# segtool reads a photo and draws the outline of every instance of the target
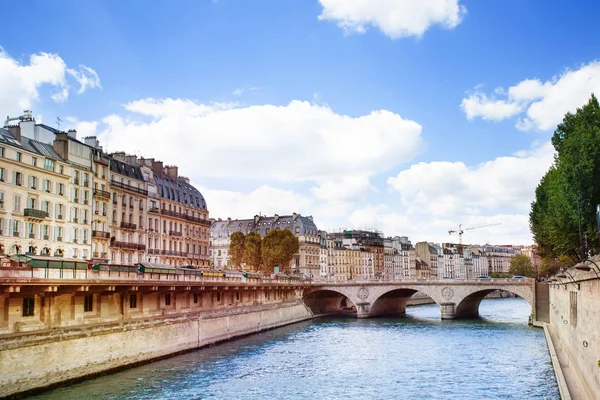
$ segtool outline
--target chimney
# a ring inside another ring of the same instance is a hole
[[[68,160],[68,137],[67,133],[62,132],[56,134],[55,139],[53,145],[53,147],[56,153],[62,158]]]
[[[89,136],[84,138],[84,143],[89,146],[96,148],[94,149],[102,150],[102,147],[100,146],[96,136]]]
[[[179,178],[183,180],[185,183],[190,184],[190,179],[188,177],[180,176]]]
[[[132,165],[136,165],[137,163],[137,156],[133,155],[127,155],[125,158],[125,162]]]
[[[254,218],[254,224],[256,225],[258,222],[260,218],[260,217],[259,215],[255,215]]]
[[[163,162],[161,161],[154,161],[154,159],[152,159],[152,167],[151,165],[152,170],[156,176],[161,177],[163,176]]]
[[[165,169],[166,169],[166,173],[169,178],[175,182],[177,182],[178,178],[178,167],[176,166],[166,166]]]
[[[279,218],[279,215],[278,214],[274,214],[274,218],[273,223],[275,224]]]
[[[296,218],[297,220],[298,214],[294,212],[293,215],[293,219],[295,222]]]
[[[20,126],[16,125],[12,126],[5,127],[5,129],[8,129],[11,134],[16,138],[16,140],[20,142],[22,138],[21,134],[21,130]]]
[[[77,139],[77,131],[75,129],[71,129],[69,130],[68,131],[68,135],[70,138]]]
[[[229,225],[231,223],[231,219],[229,216],[227,219],[227,224]]]
[[[313,220],[313,216],[311,215],[307,217],[311,222],[315,222]]]
[[[20,133],[22,137],[26,137],[31,139],[35,139],[35,121],[32,116],[32,110],[24,110],[22,118],[19,125],[21,131]]]

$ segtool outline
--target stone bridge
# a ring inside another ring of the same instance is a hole
[[[536,321],[536,290],[535,279],[486,279],[464,280],[424,280],[389,282],[372,281],[342,282],[315,282],[304,290],[304,302],[316,314],[327,313],[356,308],[356,317],[361,318],[383,315],[401,314],[405,313],[406,305],[413,294],[419,292],[428,296],[439,306],[441,313],[441,319],[472,318],[479,316],[478,308],[483,298],[490,293],[496,290],[504,290],[515,294],[529,302],[532,310],[531,320]]]

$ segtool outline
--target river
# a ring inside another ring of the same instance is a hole
[[[372,319],[324,318],[292,325],[88,380],[30,397],[37,399],[286,399],[557,399],[559,395],[543,331],[526,325],[531,307],[522,299],[485,299],[480,306],[481,320],[441,321],[436,305],[409,307],[406,318],[376,318]]]

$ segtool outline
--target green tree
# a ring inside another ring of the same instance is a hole
[[[233,233],[230,237],[229,252],[229,260],[234,268],[241,268],[242,263],[244,262],[245,246],[245,241],[246,237],[243,233],[238,231]]]
[[[283,270],[287,270],[293,257],[299,250],[299,242],[298,238],[294,236],[292,232],[286,229],[277,229],[271,231],[263,238],[261,255],[264,266],[266,272],[271,273],[274,271],[274,267],[278,266]]]
[[[517,275],[534,278],[536,277],[535,269],[532,262],[530,258],[525,255],[521,254],[517,254],[511,258],[509,273],[513,275]]]
[[[245,249],[244,258],[247,266],[252,269],[259,272],[262,268],[261,245],[261,236],[253,232],[250,232],[245,238]]]
[[[582,238],[586,238],[590,250],[595,253],[599,251],[595,214],[595,206],[600,203],[600,119],[600,105],[593,94],[588,102],[574,113],[567,113],[562,122],[557,127],[552,138],[552,143],[556,151],[554,164],[541,181],[536,190],[536,197],[531,207],[530,218],[530,227],[535,240],[539,247],[539,254],[544,259],[551,260],[562,257],[569,257],[572,263],[579,261],[584,255],[582,241],[579,234],[579,221],[581,221]],[[553,263],[547,262],[548,267]]]

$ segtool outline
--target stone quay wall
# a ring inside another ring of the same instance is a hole
[[[546,326],[558,358],[559,367],[564,375],[570,396],[574,399],[597,399],[600,392],[600,281],[593,271],[586,272],[572,268],[565,273],[571,275],[550,284],[549,295],[549,321]]]
[[[301,287],[279,284],[246,286],[238,281],[234,287],[229,283],[210,283],[200,286],[170,286],[155,284],[151,287],[132,287],[125,283],[120,287],[87,285],[74,287],[45,285],[37,286],[22,282],[5,287],[4,294],[0,294],[0,379],[0,397],[22,394],[68,381],[125,367],[269,329],[313,318],[312,312],[303,304]],[[27,304],[27,298],[31,299],[32,315],[23,317],[23,309]]]

